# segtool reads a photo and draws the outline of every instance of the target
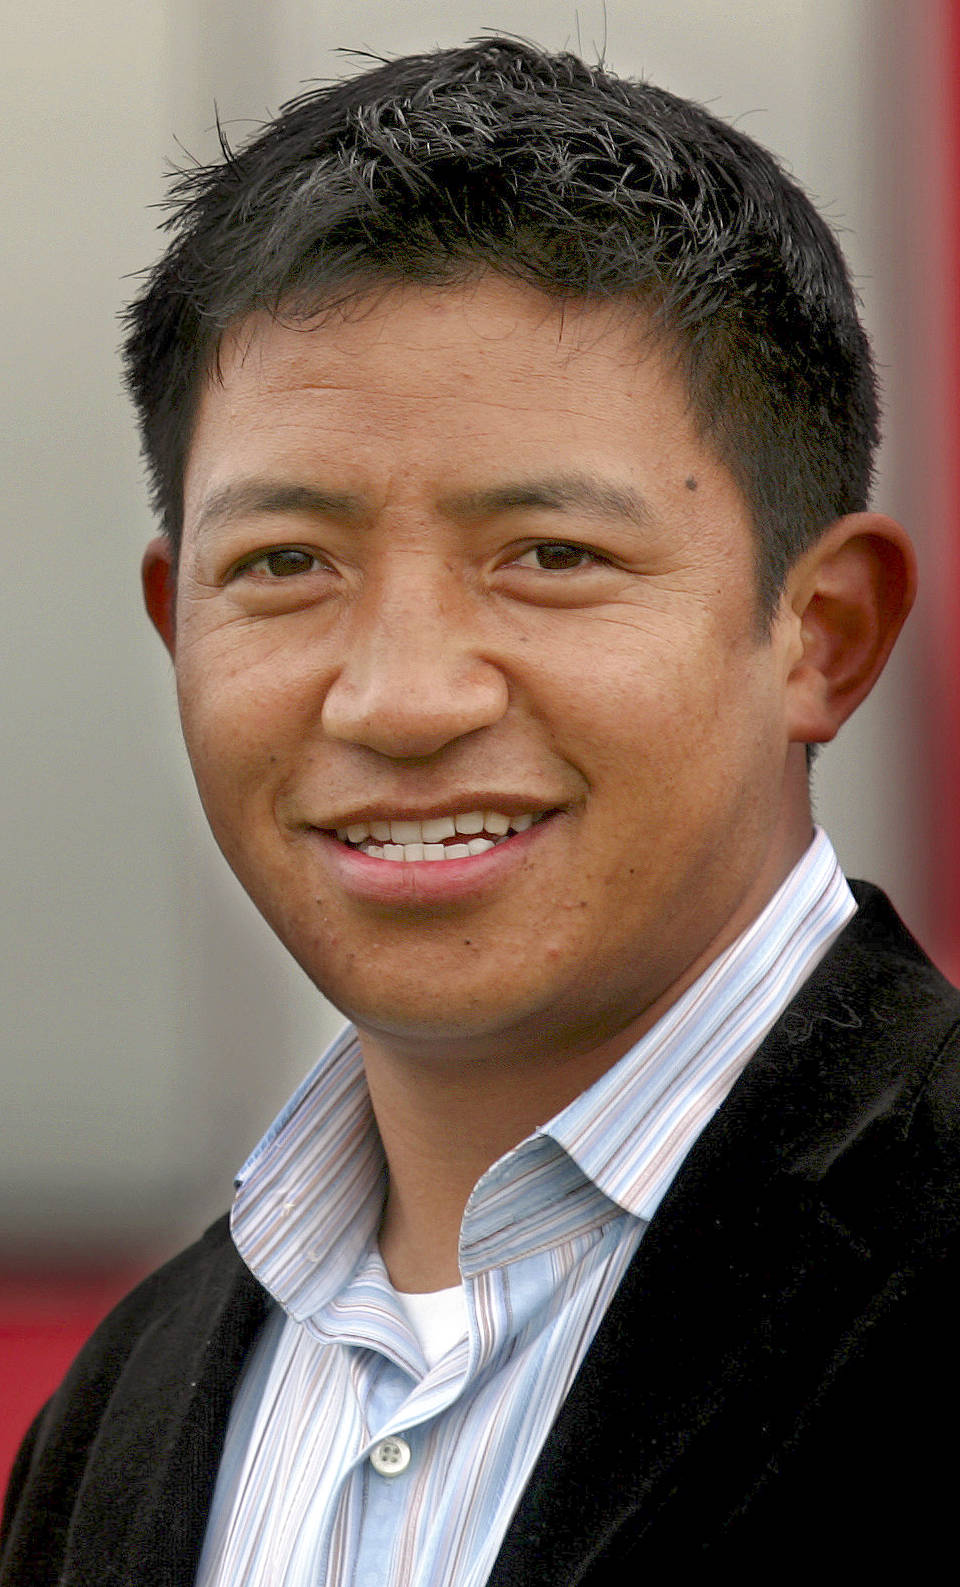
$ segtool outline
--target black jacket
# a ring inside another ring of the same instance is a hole
[[[651,1581],[650,1572],[729,1564],[751,1579],[908,1567],[923,1578],[954,1571],[958,1479],[952,1445],[960,1414],[960,995],[935,971],[876,889],[857,885],[861,909],[777,1024],[683,1164],[642,1242],[541,1453],[490,1578],[492,1587],[606,1587]],[[264,1318],[267,1298],[235,1254],[224,1222],[133,1292],[101,1326],[30,1433],[11,1481],[0,1587],[187,1587],[193,1580],[237,1374]]]

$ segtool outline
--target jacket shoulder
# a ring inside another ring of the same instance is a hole
[[[766,1141],[773,1164],[795,1184],[803,1180],[871,1243],[919,1249],[960,1227],[960,992],[937,969],[880,890],[868,883],[852,882],[859,910],[778,1020],[718,1116],[719,1129],[748,1130],[762,1157]]]
[[[13,1471],[4,1510],[0,1580],[1,1587],[37,1587],[74,1578],[64,1569],[77,1494],[93,1489],[99,1493],[97,1508],[119,1525],[125,1507],[133,1519],[140,1485],[149,1480],[145,1444],[148,1440],[157,1468],[186,1442],[215,1464],[236,1376],[266,1312],[268,1298],[236,1254],[224,1216],[195,1243],[144,1279],[114,1308],[83,1347],[56,1393],[41,1411],[25,1439]],[[213,1422],[197,1406],[204,1398],[219,1406],[221,1417]]]

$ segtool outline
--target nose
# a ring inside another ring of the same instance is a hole
[[[343,660],[326,693],[322,710],[322,726],[329,737],[359,745],[395,759],[429,757],[463,736],[496,723],[506,712],[509,699],[508,680],[499,666],[483,654],[477,612],[450,577],[425,577],[422,569],[408,569],[370,586],[358,600],[351,615]]]

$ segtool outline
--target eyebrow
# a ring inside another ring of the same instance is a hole
[[[589,474],[570,473],[459,494],[444,499],[442,506],[453,515],[464,518],[488,516],[504,511],[534,509],[545,509],[563,512],[583,512],[602,519],[631,521],[642,529],[650,529],[655,524],[655,515],[643,497],[631,487],[610,482]]]
[[[252,479],[232,483],[212,493],[202,501],[197,515],[195,531],[199,537],[227,521],[256,514],[284,514],[300,512],[321,516],[358,517],[362,510],[360,498],[349,494],[291,483]]]
[[[568,473],[448,495],[439,504],[443,512],[460,519],[482,518],[504,512],[543,509],[566,513],[581,512],[604,520],[629,521],[645,531],[655,524],[655,515],[647,502],[634,488],[582,473]],[[195,532],[200,537],[224,522],[251,515],[299,513],[356,520],[365,514],[364,501],[354,494],[265,479],[236,480],[211,494],[199,505]]]

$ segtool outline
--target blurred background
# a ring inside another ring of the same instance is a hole
[[[838,231],[855,276],[883,375],[887,432],[874,499],[915,533],[924,572],[922,602],[875,697],[816,766],[816,805],[848,871],[880,882],[934,957],[960,980],[958,893],[960,535],[953,506],[956,483],[957,30],[952,0],[487,0],[364,0],[348,9],[325,0],[56,0],[6,1],[0,83],[6,115],[0,193],[3,494],[3,774],[0,782],[6,862],[0,1086],[0,1431],[0,1481],[10,1442],[110,1297],[228,1206],[233,1173],[339,1022],[254,913],[208,837],[180,742],[169,662],[141,612],[137,564],[152,527],[131,414],[119,381],[117,313],[161,245],[158,226],[168,164],[215,157],[215,109],[236,143],[309,81],[362,69],[343,49],[393,54],[456,43],[487,30],[520,33],[550,48],[568,48],[701,101],[779,153]]]

